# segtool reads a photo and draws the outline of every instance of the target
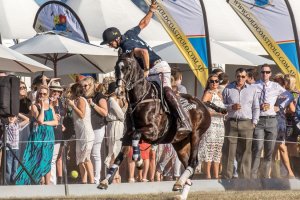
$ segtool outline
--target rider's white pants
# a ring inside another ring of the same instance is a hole
[[[149,72],[148,81],[154,81],[158,83],[158,84],[162,84],[160,83],[163,82],[163,87],[169,86],[168,87],[172,88],[171,85],[171,69],[169,65],[166,61],[161,61],[161,62],[152,67]],[[163,74],[158,74],[161,73]],[[152,76],[150,75],[153,74]]]

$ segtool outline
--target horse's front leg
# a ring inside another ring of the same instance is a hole
[[[135,131],[132,136],[132,146],[133,150],[132,159],[134,161],[138,161],[140,158],[140,151],[139,144],[141,136],[141,133],[139,131]]]
[[[200,138],[198,134],[197,135],[195,129],[191,134],[189,140],[189,142],[177,153],[189,152],[189,155],[185,155],[185,160],[184,158],[185,163],[187,158],[186,156],[188,156],[188,162],[184,172],[176,182],[173,187],[173,191],[175,191],[182,190],[185,184],[190,177],[191,179],[194,174],[195,170],[198,165],[198,150],[199,146]]]
[[[124,158],[124,155],[127,155],[129,151],[129,146],[123,146],[120,152],[116,158],[113,165],[109,168],[108,172],[104,180],[101,181],[97,188],[102,189],[107,189],[109,184],[111,184],[116,173]]]
[[[136,166],[138,169],[142,169],[143,167],[143,160],[140,155],[140,149],[139,144],[141,136],[141,133],[139,131],[135,131],[132,136],[132,146],[133,150],[132,159],[134,162],[135,160]]]

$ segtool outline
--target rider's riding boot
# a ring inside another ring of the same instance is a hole
[[[176,111],[176,117],[178,117],[177,131],[180,132],[190,132],[192,131],[192,127],[190,123],[189,119],[185,111],[180,104],[178,99],[173,91],[170,87],[164,87],[165,96],[169,106],[171,106],[174,111]]]

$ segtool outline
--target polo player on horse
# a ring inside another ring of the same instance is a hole
[[[113,27],[108,28],[104,31],[102,36],[104,41],[101,42],[101,46],[105,44],[112,48],[119,49],[120,47],[123,53],[133,53],[135,57],[144,71],[144,77],[148,79],[156,82],[159,84],[163,83],[163,90],[167,102],[174,114],[177,119],[177,132],[189,133],[193,130],[188,116],[186,112],[182,107],[179,101],[176,96],[173,92],[171,88],[171,69],[168,63],[164,61],[154,52],[150,46],[138,36],[142,29],[144,29],[149,23],[157,7],[156,2],[153,0],[152,1],[150,8],[145,17],[141,20],[137,26],[125,32],[122,36],[120,32],[117,28]],[[138,144],[140,139],[140,135],[136,137],[134,134],[132,139],[133,153],[133,160],[137,161],[140,159],[139,155],[139,151]],[[160,80],[160,76],[162,73],[162,80]],[[122,84],[119,81],[118,84]]]

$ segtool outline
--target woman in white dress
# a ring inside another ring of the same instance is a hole
[[[204,169],[207,179],[211,179],[211,166],[213,169],[213,178],[218,178],[220,161],[221,158],[222,148],[224,141],[224,135],[225,131],[224,126],[223,114],[217,113],[213,110],[209,108],[211,115],[211,124],[209,128],[203,135],[199,145],[199,150],[198,154],[199,162],[205,162],[205,169]],[[203,102],[207,102],[209,101],[215,104],[216,106],[224,108],[223,100],[222,99],[222,95],[218,88],[219,88],[219,81],[218,76],[213,74],[209,76],[205,90],[202,99]]]
[[[116,83],[112,81],[109,85],[108,90],[109,99],[108,100],[108,114],[106,118],[107,124],[107,135],[108,154],[105,160],[105,164],[108,169],[112,164],[113,164],[114,160],[120,151],[122,146],[122,142],[121,139],[123,136],[124,127],[124,123],[126,108],[125,101],[124,101],[116,96],[115,91],[116,87]],[[121,182],[121,178],[118,171],[117,172],[114,179],[115,184],[116,183],[120,183]]]
[[[73,112],[73,117],[74,125],[76,136],[77,141],[76,142],[76,162],[79,166],[82,183],[86,184],[89,177],[89,183],[94,183],[94,179],[93,166],[90,158],[91,156],[91,151],[93,146],[94,140],[94,134],[91,122],[91,109],[86,99],[82,97],[84,92],[81,84],[75,83],[71,88],[71,99],[67,101],[70,107],[71,105]]]
[[[85,78],[80,82],[83,87],[84,92],[84,96],[89,104],[91,108],[91,122],[93,130],[95,136],[94,143],[92,149],[91,155],[91,159],[94,169],[94,175],[95,183],[98,184],[101,178],[102,161],[101,156],[101,148],[105,133],[105,116],[106,118],[108,112],[107,105],[106,97],[102,94],[102,92],[97,91],[97,88],[96,83],[94,78],[90,76],[89,76]]]

